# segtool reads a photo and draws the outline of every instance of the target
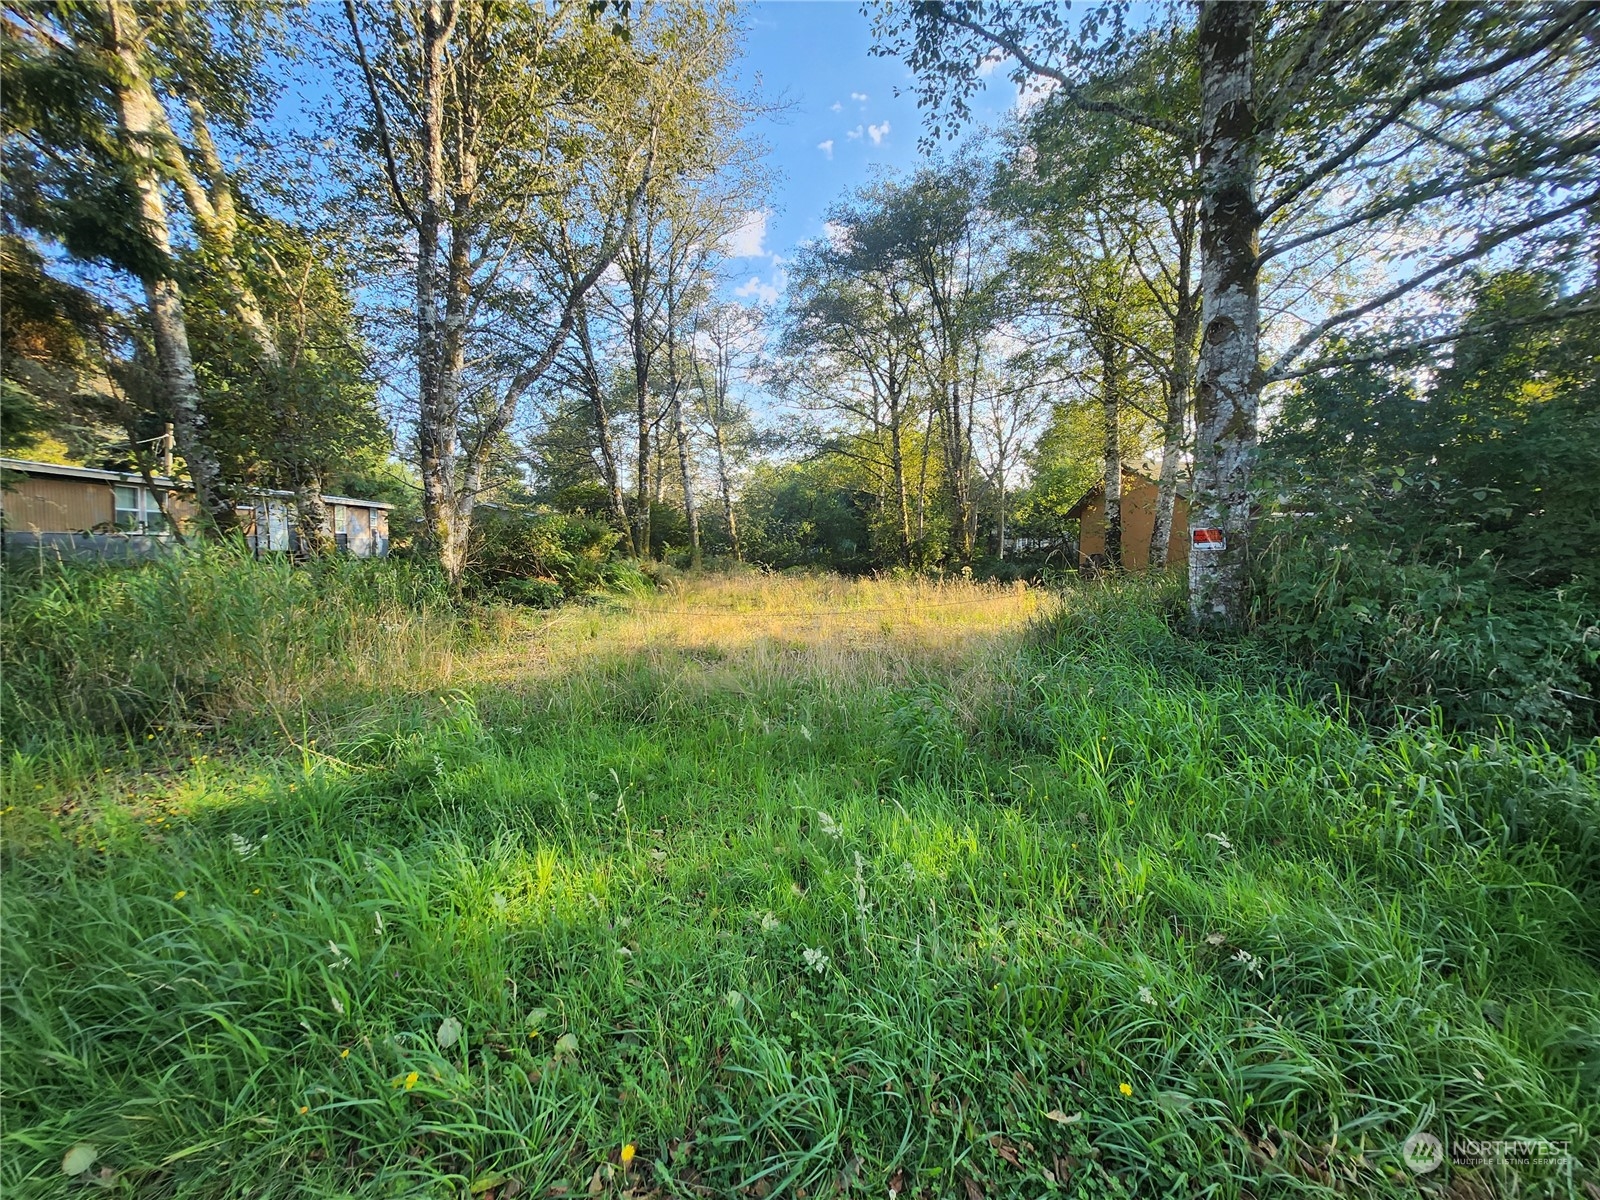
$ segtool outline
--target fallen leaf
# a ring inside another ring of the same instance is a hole
[[[1206,937],[1205,941],[1210,945],[1215,946],[1220,946],[1226,942],[1226,935],[1219,933],[1212,933]]]
[[[436,1032],[436,1042],[441,1049],[448,1049],[459,1041],[462,1033],[462,1026],[458,1019],[452,1016],[444,1019],[440,1024]]]
[[[1011,1166],[1020,1168],[1021,1164],[1016,1147],[999,1134],[994,1134],[989,1140],[991,1145],[999,1156]]]
[[[1082,1117],[1082,1111],[1068,1115],[1060,1109],[1053,1109],[1045,1114],[1046,1118],[1060,1125],[1068,1125],[1078,1122]]]
[[[890,1200],[895,1200],[906,1188],[906,1176],[903,1168],[896,1168],[888,1183],[888,1191]]]
[[[967,1200],[984,1200],[985,1192],[982,1186],[972,1176],[964,1177],[964,1187]]]
[[[77,1176],[89,1171],[98,1156],[98,1148],[92,1144],[80,1143],[71,1147],[63,1157],[61,1165],[62,1172],[70,1176]]]
[[[559,1057],[575,1057],[578,1051],[578,1041],[574,1033],[568,1032],[560,1037],[555,1044],[554,1053]]]
[[[600,1195],[604,1188],[604,1184],[602,1178],[601,1168],[597,1166],[589,1182],[587,1191],[591,1195]]]
[[[472,1195],[478,1195],[487,1192],[505,1182],[508,1177],[503,1173],[496,1172],[481,1176],[470,1184],[469,1190]]]

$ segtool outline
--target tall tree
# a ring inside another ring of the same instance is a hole
[[[8,92],[7,110],[8,208],[24,223],[61,242],[72,255],[127,271],[139,280],[169,413],[206,522],[221,530],[235,524],[235,511],[208,435],[207,419],[190,340],[178,255],[163,184],[179,152],[158,89],[188,87],[198,104],[206,103],[206,85],[219,85],[224,72],[203,70],[208,51],[216,51],[209,35],[197,42],[188,22],[169,23],[131,0],[104,0],[100,3],[51,9],[19,4],[6,6],[3,23]]]
[[[1191,521],[1222,533],[1190,554],[1190,613],[1202,627],[1229,627],[1244,620],[1255,449],[1261,388],[1323,364],[1295,365],[1330,333],[1382,313],[1418,288],[1434,287],[1508,245],[1539,262],[1571,261],[1576,224],[1600,202],[1600,138],[1591,121],[1600,74],[1600,6],[1589,4],[1478,8],[1450,4],[1270,6],[1250,0],[1205,0],[1198,8],[1194,41],[1199,100],[1197,108],[1176,107],[1147,93],[1127,71],[1125,7],[1105,4],[1071,24],[1056,6],[1033,3],[927,3],[883,11],[879,26],[884,52],[902,52],[916,72],[936,130],[959,125],[988,55],[998,52],[1012,59],[1014,79],[1049,81],[1064,103],[1158,133],[1200,162],[1203,321],[1196,408],[1196,486]],[[1410,248],[1366,297],[1314,319],[1266,368],[1260,362],[1261,269],[1275,259],[1309,252],[1354,229],[1394,238],[1424,219],[1434,225],[1430,243]]]
[[[542,380],[577,323],[583,300],[623,249],[654,175],[698,154],[708,136],[714,83],[725,65],[731,38],[728,9],[667,3],[634,9],[624,25],[580,0],[541,7],[500,5],[488,0],[425,0],[415,8],[346,0],[350,56],[364,94],[363,115],[375,157],[372,167],[387,213],[416,242],[410,282],[418,379],[416,427],[423,483],[425,535],[450,579],[460,581],[474,507],[501,456],[524,396]]]
[[[762,319],[760,310],[731,303],[708,307],[697,320],[692,336],[692,368],[695,374],[698,417],[711,436],[723,516],[732,553],[736,561],[744,560],[734,497],[733,473],[736,457],[749,447],[752,436],[748,409],[736,396],[736,387],[755,369],[759,356]]]
[[[791,268],[787,323],[781,343],[788,367],[783,376],[784,390],[795,400],[845,418],[845,428],[835,430],[828,441],[835,451],[858,457],[882,473],[884,506],[891,517],[898,562],[909,567],[914,557],[907,442],[923,407],[917,388],[922,379],[924,318],[918,310],[918,282],[902,258],[884,252],[882,196],[869,189],[854,201],[836,207],[830,214],[831,237],[804,247]]]

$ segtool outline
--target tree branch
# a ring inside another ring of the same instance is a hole
[[[387,178],[401,213],[414,228],[420,228],[420,219],[407,199],[401,183],[389,133],[387,121],[380,91],[361,36],[354,0],[344,0],[344,9],[357,52],[358,59],[374,110],[374,124],[384,161]]]
[[[1334,315],[1309,330],[1282,355],[1264,375],[1263,382],[1275,382],[1286,377],[1283,372],[1296,358],[1333,328],[1359,318],[1390,303],[1431,279],[1473,260],[1499,245],[1600,202],[1600,189],[1558,208],[1535,216],[1476,241],[1472,247],[1443,261],[1392,288],[1364,304]]]
[[[1456,342],[1468,337],[1479,336],[1519,328],[1525,328],[1557,323],[1583,316],[1600,314],[1600,302],[1586,302],[1521,318],[1511,318],[1469,328],[1459,327],[1448,333],[1416,340],[1364,354],[1323,359],[1294,370],[1283,372],[1272,377],[1272,382],[1281,382],[1305,377],[1326,370],[1398,360],[1426,348]]]
[[[1262,223],[1345,164],[1398,120],[1414,104],[1436,92],[1445,91],[1495,74],[1548,48],[1591,19],[1600,6],[1592,2],[1573,5],[1564,18],[1556,21],[1540,35],[1485,62],[1453,72],[1426,77],[1396,99],[1356,137],[1340,150],[1307,170],[1259,212]]]
[[[986,39],[1013,57],[1029,72],[1054,80],[1061,86],[1064,99],[1083,111],[1113,116],[1145,128],[1171,135],[1191,145],[1197,140],[1197,130],[1182,123],[1150,115],[1124,105],[1111,102],[1089,100],[1082,95],[1083,85],[1071,82],[1065,72],[1038,61],[1014,38],[1007,34],[994,31],[959,13],[950,4],[940,4],[934,9],[939,19]]]

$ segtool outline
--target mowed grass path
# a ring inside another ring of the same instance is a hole
[[[468,648],[441,646],[387,679],[375,668],[218,729],[165,728],[111,758],[95,743],[12,754],[6,765],[1,1191],[7,1196],[78,1194],[93,1182],[135,1196],[942,1196],[1592,1195],[1600,1098],[1600,799],[1596,752],[1457,741],[1428,729],[1376,736],[1288,695],[1273,664],[1177,637],[1141,588],[1075,592],[754,577],[689,582],[643,599],[512,619]],[[1420,1129],[1446,1140],[1540,1138],[1567,1144],[1544,1163],[1408,1169],[1400,1145]]]

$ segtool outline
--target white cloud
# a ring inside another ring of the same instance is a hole
[[[890,131],[890,123],[886,120],[880,124],[869,125],[867,131],[874,145],[880,145]]]
[[[1017,115],[1021,116],[1026,114],[1050,96],[1060,85],[1058,80],[1031,75],[1023,84],[1019,85],[1014,107]]]
[[[860,92],[853,92],[849,95],[851,99],[859,103],[864,103],[868,101],[868,95]]]
[[[863,137],[863,127],[859,125],[852,130],[847,131],[846,138],[853,140]]]
[[[831,138],[818,144],[817,149],[821,151],[830,162],[833,157],[834,142]]]
[[[758,257],[765,255],[764,242],[769,213],[766,209],[746,211],[741,223],[726,239],[725,250],[731,258]]]
[[[1005,61],[1007,56],[999,51],[992,51],[979,59],[977,69],[978,75],[982,78],[986,78],[993,73],[995,69]]]
[[[781,292],[777,286],[764,282],[757,276],[751,276],[748,281],[734,289],[734,295],[743,299],[754,299],[757,304],[765,306],[773,304],[779,299]]]
[[[823,224],[823,234],[833,249],[841,252],[848,248],[850,239],[847,227],[842,224],[826,220]]]
[[[831,105],[831,111],[835,113],[841,112],[843,106],[841,102],[836,102]]]

